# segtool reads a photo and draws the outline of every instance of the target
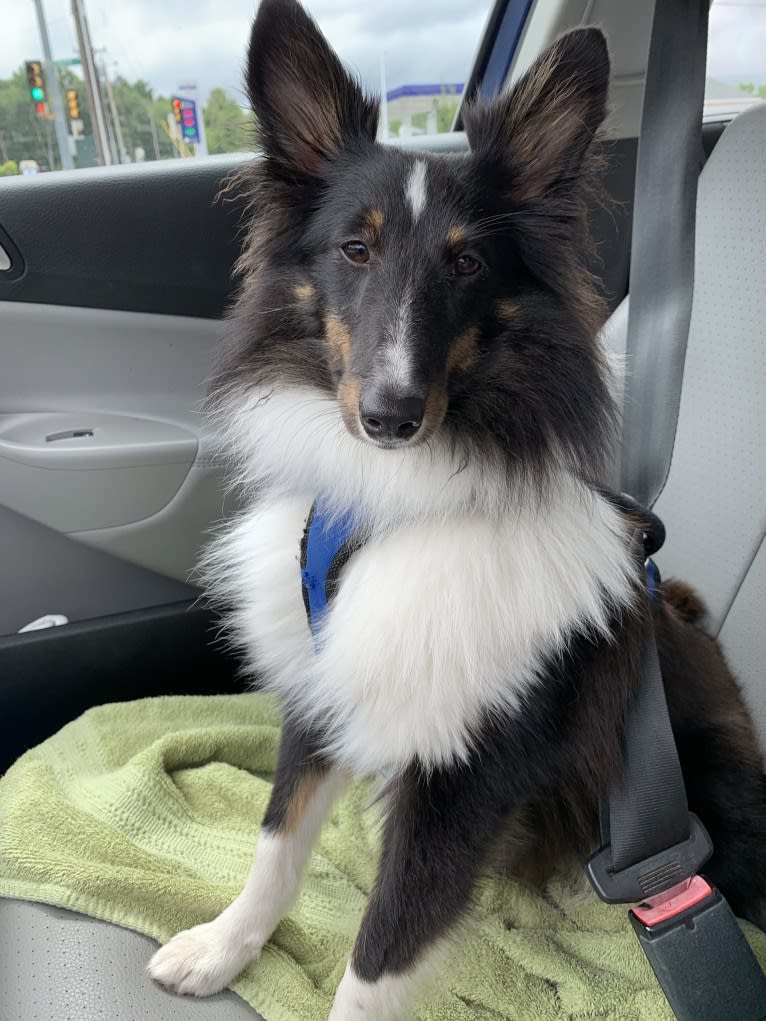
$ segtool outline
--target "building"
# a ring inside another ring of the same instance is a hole
[[[441,84],[404,85],[387,92],[387,98],[389,133],[391,137],[404,137],[415,134],[434,134],[440,131],[449,131],[464,88],[462,83]]]

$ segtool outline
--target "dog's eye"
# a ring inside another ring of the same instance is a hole
[[[357,264],[365,264],[369,262],[370,256],[369,251],[366,245],[360,241],[356,240],[352,240],[345,243],[340,246],[342,252],[348,261]]]
[[[467,254],[462,254],[454,261],[454,270],[457,275],[469,276],[478,272],[481,268],[481,264],[477,258]]]

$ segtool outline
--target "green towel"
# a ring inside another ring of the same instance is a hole
[[[163,940],[180,930],[213,917],[239,892],[251,863],[258,826],[268,799],[279,734],[279,713],[267,695],[158,698],[94,708],[21,758],[0,781],[0,895],[46,902],[105,919]],[[499,878],[482,884],[475,913],[450,950],[448,965],[416,1016],[425,1021],[581,1021],[672,1021],[672,1017],[631,930],[624,910],[571,894],[561,881],[539,894]],[[327,1015],[374,877],[380,821],[364,784],[356,784],[338,804],[322,834],[299,899],[260,957],[231,987],[271,1021],[319,1021]],[[766,936],[749,926],[746,931],[762,962],[766,962]]]

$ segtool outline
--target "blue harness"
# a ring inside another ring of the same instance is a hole
[[[337,589],[339,573],[348,560],[364,544],[364,536],[352,512],[348,511],[341,515],[332,514],[316,500],[311,509],[301,543],[301,572],[303,599],[311,632],[316,639],[329,602]],[[655,516],[641,508],[663,533],[658,545],[654,536],[647,533],[644,541],[646,590],[650,602],[654,600],[661,582],[659,570],[649,554],[657,549],[664,537],[664,528]],[[620,507],[627,510],[625,497],[612,499]],[[633,510],[639,506],[632,500],[628,509]]]
[[[301,574],[304,603],[312,635],[316,638],[330,599],[336,592],[339,572],[353,553],[360,548],[363,542],[356,519],[350,510],[341,516],[331,513],[316,500],[310,513],[301,543]]]

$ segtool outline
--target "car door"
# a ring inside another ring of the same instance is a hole
[[[9,727],[2,745],[6,761],[28,745],[92,702],[169,690],[213,689],[231,676],[221,653],[210,648],[209,611],[197,603],[198,590],[187,582],[207,530],[224,512],[223,470],[200,418],[200,406],[220,335],[220,318],[229,300],[239,207],[215,199],[235,159],[188,160],[5,179],[0,188],[0,244],[5,255],[0,272],[0,630],[1,717]],[[16,634],[32,622],[48,618],[69,621],[65,626]]]

